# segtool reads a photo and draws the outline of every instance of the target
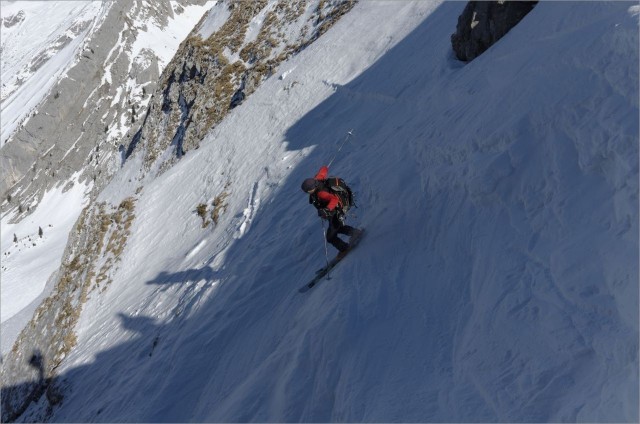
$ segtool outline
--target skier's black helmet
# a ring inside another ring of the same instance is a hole
[[[303,181],[301,187],[304,192],[311,193],[313,190],[317,188],[317,182],[318,181],[313,178],[308,178]]]

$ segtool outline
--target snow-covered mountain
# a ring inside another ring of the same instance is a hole
[[[21,328],[50,290],[45,290],[47,280],[59,266],[70,231],[81,211],[120,167],[119,137],[134,126],[130,108],[143,107],[151,96],[142,93],[155,86],[160,74],[191,29],[212,4],[201,1],[156,2],[153,8],[144,2],[2,2],[0,7],[2,18],[2,147],[0,151],[3,222],[2,227],[3,277],[2,294],[2,352],[7,353]],[[32,213],[44,196],[44,205]]]
[[[15,206],[3,215],[3,300],[9,276],[11,301],[34,297],[20,282],[47,272],[51,290],[2,364],[3,415],[17,420],[175,422],[303,421],[538,422],[545,421],[638,422],[638,77],[638,29],[640,8],[633,2],[541,2],[499,42],[467,65],[454,58],[450,39],[465,3],[432,1],[377,2],[310,2],[298,16],[289,15],[281,2],[267,1],[240,14],[242,48],[222,29],[234,14],[234,3],[212,5],[160,77],[137,128],[119,140],[124,158],[98,189],[73,174],[73,187],[51,187],[21,221]],[[325,261],[322,229],[299,184],[332,157],[350,129],[354,134],[330,168],[353,186],[359,206],[348,222],[367,228],[367,236],[327,280],[303,295],[297,291]],[[44,255],[33,253],[55,233],[39,223],[63,208],[65,231],[56,245],[66,244],[59,269],[28,266]],[[29,222],[34,241],[5,242],[6,234]],[[206,84],[209,71],[229,78],[231,88]],[[271,17],[281,23],[266,38],[257,36]],[[210,37],[217,33],[227,43],[219,51]],[[226,106],[225,116],[204,114]],[[201,121],[212,115],[209,129]]]
[[[69,66],[77,54],[78,48],[92,30],[91,26],[96,24],[105,13],[99,2],[2,2],[1,12],[2,18],[2,88],[1,93],[3,122],[1,144],[4,144],[19,124],[27,118],[27,114],[37,105],[56,80]],[[42,31],[44,21],[48,28]]]
[[[169,143],[179,146],[178,154],[170,155],[169,163],[198,144],[204,133],[249,95],[274,71],[278,64],[316,39],[354,5],[350,1],[278,1],[266,2],[206,2],[203,7],[186,2],[146,3],[103,3],[100,9],[90,2],[71,8],[64,1],[59,11],[52,4],[12,4],[5,11],[5,21],[10,23],[4,50],[9,61],[20,56],[19,47],[26,38],[37,48],[38,40],[46,51],[58,36],[28,37],[49,12],[55,18],[49,22],[54,34],[69,33],[65,25],[77,26],[89,10],[99,15],[82,42],[86,48],[80,57],[52,54],[56,72],[23,79],[24,91],[37,92],[37,98],[44,98],[40,108],[53,108],[59,113],[61,86],[72,87],[67,92],[72,98],[61,102],[79,113],[64,112],[68,119],[51,120],[51,113],[46,113],[45,123],[26,112],[30,105],[15,101],[5,101],[7,111],[25,115],[27,120],[0,152],[0,160],[5,161],[9,177],[1,179],[9,188],[2,206],[4,212],[2,248],[6,263],[3,269],[7,282],[3,287],[2,339],[5,353],[10,349],[18,333],[55,284],[57,270],[71,230],[83,206],[91,202],[134,149],[144,148],[148,156]],[[25,134],[30,138],[35,132],[48,136],[35,145],[22,139]],[[12,174],[29,165],[30,171],[11,186]],[[102,62],[101,68],[87,74],[87,67]],[[44,195],[48,202],[32,215]],[[164,69],[157,96],[153,92]],[[45,91],[55,83],[59,89]],[[191,30],[189,37],[178,46]]]
[[[0,191],[6,199],[9,194],[14,201],[3,201],[2,210],[35,207],[46,192],[59,183],[68,181],[79,169],[86,168],[80,177],[81,182],[95,182],[100,189],[119,166],[119,145],[128,132],[137,130],[137,111],[145,108],[162,71],[177,50],[179,44],[213,3],[200,0],[160,1],[153,4],[132,0],[113,2],[2,2],[2,47],[3,69],[2,114],[3,118]]]

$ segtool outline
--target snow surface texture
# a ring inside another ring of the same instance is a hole
[[[78,344],[61,368],[58,382],[69,389],[51,421],[159,422],[330,421],[426,422],[509,421],[638,421],[638,15],[631,2],[542,2],[502,40],[467,66],[453,59],[449,38],[464,2],[361,2],[315,43],[278,69],[280,78],[271,78],[207,137],[199,149],[159,177],[146,180],[136,205],[136,221],[109,291],[88,300],[77,328]],[[302,296],[297,290],[325,260],[320,224],[298,184],[325,163],[352,127],[355,135],[330,170],[344,177],[356,190],[359,207],[349,221],[368,230],[366,239],[323,283]],[[115,204],[136,190],[140,157],[133,156],[100,198]],[[194,208],[228,192],[219,224],[203,228]]]

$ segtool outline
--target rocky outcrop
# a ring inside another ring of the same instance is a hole
[[[159,157],[164,161],[157,167],[161,171],[166,169],[187,152],[198,148],[200,142],[208,131],[222,120],[231,109],[240,105],[265,80],[274,74],[279,64],[306,47],[326,31],[356,4],[353,0],[279,0],[273,1],[257,0],[252,2],[232,1],[222,2],[212,8],[181,47],[161,77],[162,87],[151,100],[142,128],[130,141],[125,150],[127,158],[137,151],[143,152],[145,169],[149,170]],[[214,15],[227,15],[227,20],[212,32],[206,25]],[[162,154],[168,149],[172,150],[170,155]]]
[[[23,21],[24,21],[25,17],[25,12],[20,10],[17,14],[3,18],[2,21],[2,25],[7,28],[9,28],[14,26]]]
[[[124,139],[130,139],[140,126],[139,112],[145,109],[157,85],[161,72],[157,53],[149,49],[143,49],[133,55],[133,47],[142,34],[150,28],[149,21],[160,27],[165,26],[188,6],[204,4],[206,0],[180,0],[173,4],[167,0],[151,3],[140,0],[125,0],[104,3],[102,21],[91,23],[91,33],[83,43],[76,62],[53,87],[45,98],[0,149],[0,193],[3,213],[9,210],[24,210],[13,219],[20,220],[39,203],[44,193],[60,183],[68,181],[72,175],[80,172],[79,182],[93,181],[93,194],[98,193],[121,166],[121,155],[118,149]]]
[[[459,18],[455,33],[451,37],[453,49],[458,59],[464,61],[470,61],[480,55],[501,38],[524,18],[534,7],[537,1],[470,1]]]

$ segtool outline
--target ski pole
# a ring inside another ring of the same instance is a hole
[[[327,166],[328,167],[330,167],[333,161],[334,161],[338,154],[346,143],[351,135],[353,134],[353,129],[351,129],[351,130],[347,132],[347,135],[342,143],[339,147],[338,149],[329,162]]]
[[[325,232],[324,223],[321,217],[320,220],[323,232],[323,236],[325,252],[326,265],[327,269],[327,280],[331,279],[329,271],[329,267],[328,250],[327,242]]]

